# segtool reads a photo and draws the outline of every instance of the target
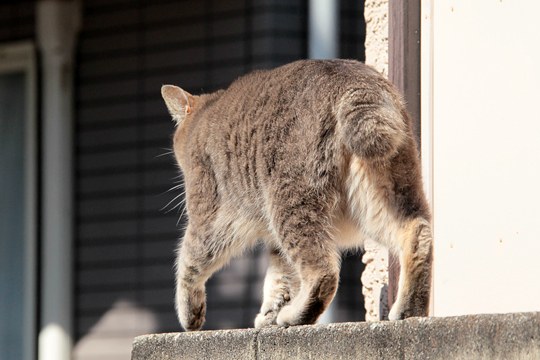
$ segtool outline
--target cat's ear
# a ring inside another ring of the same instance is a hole
[[[185,118],[187,114],[191,113],[193,105],[195,101],[195,97],[186,91],[176,86],[170,85],[162,85],[161,92],[162,96],[171,115],[177,124],[179,124]]]

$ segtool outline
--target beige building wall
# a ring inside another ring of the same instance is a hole
[[[507,1],[503,0],[462,0],[440,1],[422,1],[422,152],[426,186],[433,205],[435,250],[433,315],[441,316],[476,313],[492,313],[540,310],[540,113],[538,109],[540,102],[540,2],[536,0]]]

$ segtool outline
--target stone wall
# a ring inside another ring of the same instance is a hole
[[[540,313],[514,313],[516,314],[479,315],[445,318],[414,318],[403,321],[365,323],[365,322],[307,326],[297,326],[286,328],[273,327],[269,328],[147,335],[136,338],[133,343],[132,360],[150,360],[173,359],[195,360],[202,359],[227,360],[234,359],[282,360],[295,359],[348,359],[374,359],[402,359],[406,360],[421,359],[443,360],[450,359],[462,360],[477,359],[503,360],[540,359]]]

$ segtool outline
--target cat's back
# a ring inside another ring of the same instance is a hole
[[[334,114],[336,106],[347,91],[353,88],[364,88],[369,92],[371,88],[385,87],[386,80],[373,69],[358,61],[337,59],[333,60],[300,60],[269,70],[257,70],[238,78],[226,89],[210,95],[198,117],[194,120],[193,135],[198,137],[212,156],[228,162],[232,159],[229,154],[247,155],[255,147],[262,142],[273,142],[275,147],[294,143],[295,147],[303,149],[314,143],[321,133],[328,134],[324,129],[335,127],[336,119]],[[265,146],[264,150],[270,156],[271,146]]]
[[[275,91],[283,93],[288,92],[295,94],[302,93],[306,90],[318,91],[322,85],[324,89],[332,89],[336,92],[342,86],[353,83],[357,81],[384,82],[385,80],[380,74],[370,67],[356,60],[339,59],[325,60],[310,60],[299,60],[273,69],[261,70],[256,70],[237,79],[229,86],[225,93],[232,97],[237,96],[246,99]]]
[[[270,70],[258,70],[237,79],[226,89],[211,95],[198,116],[194,119],[190,138],[195,140],[188,140],[194,157],[206,153],[213,167],[213,173],[225,184],[240,182],[238,189],[245,189],[248,184],[254,189],[269,176],[281,173],[301,173],[303,177],[312,178],[322,171],[329,176],[337,169],[343,142],[337,132],[337,109],[345,94],[352,90],[365,94],[384,88],[390,88],[385,79],[373,69],[355,60],[301,60]]]
[[[316,121],[320,114],[324,113],[328,114],[331,107],[338,103],[345,93],[352,88],[363,88],[388,87],[384,78],[369,66],[355,60],[334,59],[336,60],[299,60],[270,70],[257,70],[238,78],[226,89],[213,98],[205,110],[205,116],[197,121],[208,123],[202,127],[214,142],[220,137],[226,136],[230,131],[248,131],[247,127],[263,127],[272,125],[274,127],[289,126],[292,121]],[[310,128],[312,123],[300,123]]]

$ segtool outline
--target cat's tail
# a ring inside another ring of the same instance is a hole
[[[407,127],[407,114],[404,105],[397,95],[388,90],[379,88],[375,89],[357,88],[348,91],[341,99],[337,107],[338,131],[345,146],[354,154],[364,159],[373,160],[388,158],[397,152],[408,136]]]

